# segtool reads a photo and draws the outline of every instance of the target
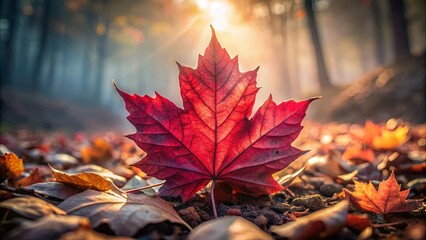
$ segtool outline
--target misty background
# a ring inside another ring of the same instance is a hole
[[[402,85],[421,90],[415,99],[402,97],[407,103],[402,107],[401,114],[415,101],[424,104],[424,67],[426,2],[421,0],[196,0],[0,0],[0,33],[1,130],[6,131],[12,128],[93,130],[102,127],[122,129],[129,128],[123,103],[113,87],[112,78],[125,92],[153,95],[155,90],[182,107],[179,91],[177,62],[186,66],[196,67],[198,54],[203,54],[211,38],[210,24],[215,28],[218,39],[231,56],[239,55],[240,71],[248,71],[260,66],[257,80],[260,90],[256,100],[255,110],[271,93],[278,102],[291,98],[298,99],[320,95],[324,96],[324,104],[331,102],[349,86],[362,79],[383,77],[387,67],[400,62],[408,62],[407,66],[414,66],[402,79]],[[412,86],[403,83],[411,78],[420,79]],[[420,63],[411,64],[412,59],[420,59]],[[408,88],[406,95],[413,95]],[[414,110],[420,113],[424,108]],[[413,121],[423,121],[421,117]]]

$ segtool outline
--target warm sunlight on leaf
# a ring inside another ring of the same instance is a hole
[[[4,156],[0,156],[0,177],[1,179],[12,178],[16,178],[20,176],[24,171],[24,166],[22,160],[17,157],[14,153],[6,153]]]
[[[255,113],[251,114],[258,88],[256,84],[257,69],[246,72],[240,72],[237,57],[231,58],[225,49],[220,45],[212,27],[212,37],[204,55],[199,56],[198,65],[195,69],[178,64],[180,72],[179,80],[184,109],[177,107],[174,103],[157,93],[155,97],[134,95],[130,95],[117,87],[117,91],[121,96],[129,113],[128,119],[135,127],[137,132],[128,136],[141,148],[147,152],[147,156],[134,165],[140,168],[149,175],[166,181],[158,193],[163,196],[180,196],[185,202],[212,181],[212,189],[217,181],[222,181],[238,192],[256,196],[276,192],[284,188],[273,179],[272,174],[283,169],[305,152],[291,145],[302,129],[301,123],[309,105],[315,98],[299,101],[289,100],[278,104],[273,100],[271,95]]]
[[[344,189],[346,195],[355,206],[361,210],[375,213],[383,215],[390,213],[411,211],[418,208],[421,204],[421,200],[405,200],[407,199],[410,189],[400,191],[401,186],[397,184],[393,171],[387,180],[381,182],[377,190],[371,182],[365,183],[354,181],[355,185],[354,192]]]
[[[100,191],[106,191],[111,189],[112,183],[99,175],[94,173],[84,173],[70,174],[51,168],[54,176],[57,182],[62,182],[60,183],[68,184],[81,189],[92,189]]]

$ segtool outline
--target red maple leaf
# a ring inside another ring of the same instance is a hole
[[[179,80],[184,109],[178,107],[170,101],[157,93],[155,97],[130,95],[117,88],[124,101],[129,114],[128,119],[136,128],[137,132],[128,136],[141,148],[147,152],[147,156],[135,165],[151,176],[167,180],[160,190],[160,196],[179,196],[186,201],[210,182],[222,181],[230,185],[234,190],[255,196],[279,191],[283,188],[270,175],[284,168],[305,152],[290,146],[303,128],[300,124],[312,99],[297,102],[292,100],[277,105],[270,96],[250,119],[255,96],[259,89],[256,85],[257,69],[242,73],[238,70],[238,57],[231,59],[226,50],[221,47],[212,28],[212,39],[203,56],[199,56],[197,69],[177,65],[180,71]]]
[[[367,184],[365,183],[354,181],[355,187],[353,193],[344,188],[345,195],[346,193],[350,201],[358,208],[365,211],[384,215],[389,213],[404,212],[410,211],[419,208],[422,200],[406,200],[409,193],[409,189],[400,191],[401,186],[397,184],[393,171],[388,179],[380,183],[377,190],[371,182]]]

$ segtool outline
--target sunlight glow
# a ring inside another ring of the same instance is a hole
[[[203,11],[210,22],[217,32],[218,31],[223,31],[227,29],[234,10],[232,5],[230,5],[227,1],[223,0],[198,0],[197,3],[198,7]]]

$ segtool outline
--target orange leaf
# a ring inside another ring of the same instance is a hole
[[[346,195],[354,206],[355,205],[358,209],[383,215],[390,213],[411,211],[418,208],[421,204],[421,200],[406,200],[409,193],[409,189],[400,192],[400,185],[398,185],[393,172],[387,180],[381,182],[377,190],[371,182],[367,184],[359,182],[354,180],[355,188],[353,193],[346,189],[344,189]]]
[[[105,191],[110,190],[112,186],[112,182],[109,181],[105,179],[99,175],[94,173],[84,173],[70,174],[51,168],[53,174],[56,179],[57,182],[59,182],[71,185],[81,189],[92,189],[100,191]]]
[[[38,170],[38,168],[35,168],[30,175],[18,181],[18,186],[23,187],[29,186],[33,184],[42,182],[42,178]]]
[[[12,178],[16,178],[20,176],[24,171],[24,166],[22,160],[17,157],[14,153],[7,153],[3,156],[0,156],[0,178],[5,179],[9,177]]]
[[[367,121],[364,126],[363,133],[361,134],[354,134],[360,141],[377,149],[392,149],[399,146],[407,141],[408,137],[409,127],[405,125],[391,129],[378,125],[370,121]]]
[[[358,147],[353,146],[351,147],[347,147],[345,151],[342,156],[343,159],[348,160],[362,160],[370,162],[374,161],[375,158],[374,153],[372,149],[362,149]]]
[[[408,126],[403,126],[393,130],[383,129],[380,135],[375,137],[373,140],[372,145],[374,148],[381,149],[392,149],[399,146],[405,142],[407,141],[408,137],[407,137],[409,129]]]
[[[81,152],[82,159],[84,163],[101,163],[111,159],[112,155],[112,147],[107,141],[102,138],[95,138],[97,139],[93,140],[92,146],[89,146],[82,149]]]

